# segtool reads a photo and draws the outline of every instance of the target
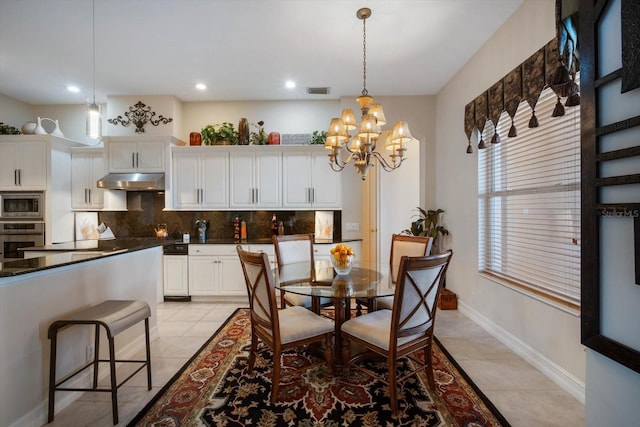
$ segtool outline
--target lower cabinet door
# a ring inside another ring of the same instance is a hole
[[[189,256],[189,277],[188,281],[189,285],[189,294],[194,296],[203,295],[214,295],[218,294],[218,279],[219,265],[217,256]]]
[[[189,296],[188,281],[188,257],[180,255],[164,255],[164,296]]]
[[[220,256],[219,267],[220,265],[220,286],[219,290],[220,294],[229,295],[247,295],[245,280],[241,264],[237,255],[235,256]]]

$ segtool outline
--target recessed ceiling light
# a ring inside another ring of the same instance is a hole
[[[68,85],[67,88],[67,90],[73,93],[78,93],[80,92],[80,88],[74,85]]]
[[[295,88],[296,87],[296,83],[294,81],[290,80],[285,83],[286,88],[291,89]]]
[[[199,84],[195,84],[197,85],[195,86],[197,90],[202,90],[200,91],[206,90],[207,86],[206,85],[202,83],[197,83]]]

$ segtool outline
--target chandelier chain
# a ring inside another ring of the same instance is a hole
[[[363,86],[362,95],[364,96],[368,95],[368,92],[366,86],[366,19],[367,18],[363,19]]]
[[[93,104],[95,104],[95,71],[96,67],[95,52],[95,0],[93,0],[92,3],[92,63],[93,61],[92,68],[93,66],[92,75],[93,97]]]

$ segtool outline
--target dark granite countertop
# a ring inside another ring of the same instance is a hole
[[[238,242],[231,238],[227,239],[223,238],[215,239],[209,239],[203,242],[192,238],[188,244],[229,244],[233,245],[238,244],[272,244],[271,238],[266,238],[250,239],[243,241]],[[353,241],[362,241],[362,239],[343,239],[338,241],[330,240],[317,240],[313,243],[318,244],[330,244],[343,243]]]
[[[55,244],[38,247],[22,248],[26,250],[51,252],[51,255],[27,259],[3,262],[0,268],[0,277],[10,277],[87,261],[100,258],[161,246],[175,242],[173,239],[143,238],[97,240],[72,242]]]
[[[22,248],[23,251],[51,252],[51,255],[27,259],[4,262],[0,267],[0,278],[15,276],[101,258],[174,243],[181,243],[182,240],[153,238],[120,238],[107,240],[91,240],[52,244],[39,247],[32,247]],[[204,242],[191,240],[189,244],[238,244],[232,239],[210,239]],[[260,238],[258,239],[250,239],[240,244],[272,244],[271,238]],[[334,244],[340,242],[334,241],[316,241],[315,244]],[[341,242],[358,241],[363,239],[342,239]]]

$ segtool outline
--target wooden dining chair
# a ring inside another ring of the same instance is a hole
[[[400,262],[402,256],[406,256],[413,257],[430,255],[433,242],[433,237],[427,236],[419,236],[399,234],[392,234],[389,267],[390,286],[395,286],[397,282]],[[375,300],[358,300],[358,304],[366,304],[368,311],[373,311],[379,309],[391,309],[393,305],[393,296],[376,298]]]
[[[284,309],[278,310],[273,276],[271,271],[267,254],[245,251],[239,244],[236,248],[240,259],[244,275],[249,299],[251,323],[251,347],[248,364],[248,372],[251,373],[258,355],[258,341],[260,340],[273,351],[273,366],[271,403],[276,403],[281,375],[281,358],[283,351],[290,349],[317,342],[324,343],[326,364],[332,374],[334,325],[332,321],[309,310],[300,306],[295,306]],[[289,374],[296,374],[300,370],[295,370]]]
[[[281,269],[288,264],[297,263],[307,263],[309,268],[304,270],[300,277],[295,277],[296,281],[304,281],[311,282],[315,280],[315,273],[313,249],[313,234],[294,234],[292,235],[276,235],[272,236],[278,268]],[[318,311],[320,307],[313,307],[313,302],[312,297],[300,295],[283,291],[280,291],[280,305],[283,309],[287,306],[302,306],[306,308],[314,308]],[[332,300],[328,298],[322,298],[319,302],[319,306],[325,306],[332,305]]]
[[[349,319],[341,325],[343,359],[349,367],[353,367],[377,378],[388,386],[393,418],[398,416],[397,385],[420,370],[425,370],[429,387],[435,391],[435,384],[433,374],[431,346],[435,321],[438,296],[443,284],[446,271],[453,253],[449,251],[443,254],[423,257],[401,257],[392,310],[379,310]],[[388,371],[382,376],[363,366],[360,362],[373,357],[382,357],[387,359]],[[399,377],[396,367],[398,360],[407,357],[414,362],[415,369]],[[350,343],[359,344],[364,350],[350,358]]]

